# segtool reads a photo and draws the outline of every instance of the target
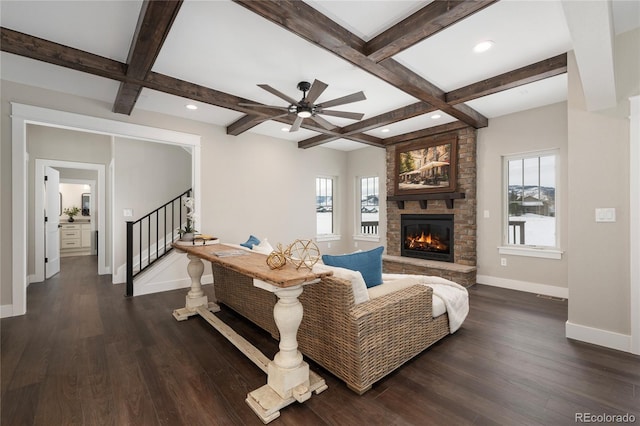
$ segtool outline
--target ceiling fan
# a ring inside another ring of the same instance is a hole
[[[297,88],[303,92],[302,99],[298,101],[279,91],[266,84],[258,84],[259,87],[275,95],[289,103],[289,107],[276,106],[248,103],[240,103],[239,106],[248,106],[252,107],[277,109],[285,111],[285,113],[273,116],[265,119],[266,120],[284,117],[290,114],[295,114],[296,117],[288,132],[293,132],[298,131],[304,118],[310,118],[323,127],[328,130],[333,129],[335,126],[319,115],[324,115],[344,118],[356,120],[361,120],[364,114],[360,113],[352,112],[330,110],[324,109],[367,99],[362,91],[328,101],[316,104],[315,102],[321,95],[328,86],[328,85],[316,79],[311,85],[309,82],[303,81],[298,83]]]

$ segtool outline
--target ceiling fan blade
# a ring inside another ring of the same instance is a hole
[[[317,115],[313,115],[311,118],[323,127],[328,130],[330,130],[336,127],[337,126],[335,126],[323,118]]]
[[[279,115],[268,117],[258,120],[258,123],[261,123],[270,120],[276,120],[276,119],[285,117],[289,115],[288,111],[287,113]]]
[[[316,79],[313,83],[306,97],[305,101],[310,104],[313,104],[324,91],[328,86],[328,85],[323,82]]]
[[[339,98],[334,99],[320,104],[323,108],[337,106],[364,100],[366,99],[365,93],[361,91],[356,93]]]
[[[303,120],[303,117],[301,117],[297,116],[294,122],[291,126],[289,130],[289,132],[294,132],[298,130],[299,130],[300,127]]]
[[[248,103],[238,103],[239,106],[254,107],[265,108],[283,110],[288,111],[288,107],[276,106],[260,104]]]
[[[279,91],[266,84],[258,84],[257,86],[277,96],[286,101],[290,104],[297,105],[298,101]]]
[[[344,111],[326,110],[322,110],[318,112],[320,114],[338,117],[351,119],[356,120],[360,120],[362,119],[364,115],[363,113],[349,112]]]

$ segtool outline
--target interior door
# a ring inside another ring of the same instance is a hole
[[[45,233],[45,278],[49,278],[56,274],[60,271],[60,239],[59,220],[61,205],[59,186],[59,171],[50,167],[46,167],[45,170]]]

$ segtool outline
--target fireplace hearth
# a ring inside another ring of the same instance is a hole
[[[401,217],[401,256],[449,262],[454,262],[454,216],[451,214],[403,214]]]

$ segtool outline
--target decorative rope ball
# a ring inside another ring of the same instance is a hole
[[[285,255],[288,261],[290,262],[298,269],[303,266],[311,270],[313,266],[320,258],[320,252],[316,244],[310,240],[296,240],[285,250]]]
[[[277,249],[271,252],[268,256],[266,260],[267,265],[272,269],[279,269],[285,266],[286,262],[287,262],[287,258],[281,244],[278,244]]]

